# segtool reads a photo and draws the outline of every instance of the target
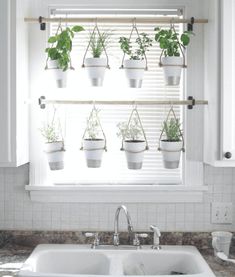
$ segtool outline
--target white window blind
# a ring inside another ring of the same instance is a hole
[[[134,183],[132,184],[145,183],[149,184],[156,183],[166,183],[173,184],[180,183],[182,178],[182,164],[178,169],[172,170],[164,169],[161,154],[158,150],[158,141],[162,124],[170,107],[153,105],[145,106],[141,105],[137,106],[147,137],[150,149],[146,151],[143,166],[141,170],[131,170],[127,169],[126,161],[124,152],[120,151],[121,141],[116,135],[117,131],[117,123],[127,121],[133,106],[111,105],[113,106],[102,105],[95,106],[100,110],[100,119],[107,138],[107,145],[108,151],[104,153],[101,168],[95,169],[87,168],[84,152],[79,150],[81,145],[82,136],[86,125],[86,120],[93,106],[85,105],[59,105],[55,107],[62,123],[64,131],[66,149],[65,162],[65,169],[61,171],[50,171],[47,165],[46,157],[35,163],[41,164],[38,168],[43,167],[47,167],[47,178],[50,178],[52,182],[57,184],[64,183],[104,183],[117,184]],[[118,42],[121,36],[129,37],[132,26],[128,24],[117,24],[105,23],[101,24],[98,19],[98,26],[101,32],[106,31],[111,31],[111,42],[107,50],[111,69],[106,71],[103,87],[91,87],[89,81],[86,70],[87,69],[81,68],[83,56],[89,39],[89,34],[92,30],[94,26],[93,24],[76,23],[71,25],[82,25],[86,31],[76,34],[73,43],[73,49],[71,57],[76,71],[70,73],[68,83],[68,89],[47,90],[46,98],[67,99],[120,100],[149,100],[153,99],[158,100],[172,99],[177,100],[182,99],[182,87],[165,87],[162,69],[158,65],[161,51],[154,39],[154,27],[158,26],[168,28],[169,25],[136,24],[140,34],[145,31],[153,40],[153,45],[147,53],[148,65],[148,70],[145,75],[141,89],[136,89],[128,88],[124,70],[119,69],[123,55]],[[40,118],[50,118],[53,112],[53,107],[48,105],[46,110],[37,112],[45,115]],[[51,23],[50,35],[55,34],[57,27],[57,23]],[[181,110],[179,106],[174,106],[177,116],[181,116]],[[59,13],[58,17],[69,16],[68,14]],[[175,25],[177,32],[181,26]],[[132,39],[136,40],[136,34],[134,33]],[[91,57],[89,50],[86,57]],[[70,16],[75,17],[74,13]],[[137,13],[136,17],[141,16]]]

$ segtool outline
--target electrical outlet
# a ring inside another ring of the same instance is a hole
[[[217,224],[232,224],[232,203],[227,203],[229,202],[223,203],[217,202],[213,202],[211,206],[211,219],[212,223]]]

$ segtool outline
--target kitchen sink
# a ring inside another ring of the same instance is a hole
[[[136,249],[125,246],[121,246],[115,247],[109,246],[91,250],[90,245],[60,245],[46,244],[44,245],[38,245],[23,265],[18,275],[20,277],[40,276],[45,277],[61,277],[90,276],[105,276],[109,275],[122,276],[128,275],[135,276],[150,276],[165,277],[170,276],[183,275],[186,277],[215,277],[215,276],[197,249],[192,246],[165,246],[160,250],[153,250],[149,246],[145,246],[141,249]]]

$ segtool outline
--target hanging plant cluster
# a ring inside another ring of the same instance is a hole
[[[179,35],[176,31],[172,23],[169,29],[162,29],[158,27],[154,29],[156,31],[155,40],[159,45],[162,50],[160,57],[159,67],[163,67],[166,85],[180,85],[181,68],[186,68],[185,51],[190,42],[190,36],[195,34],[190,31],[186,31]],[[125,70],[129,85],[129,87],[136,88],[141,88],[144,75],[144,71],[148,70],[146,53],[153,44],[153,40],[145,32],[140,34],[134,21],[129,38],[123,37],[119,38],[120,47],[123,52],[122,64],[120,68]],[[72,42],[74,34],[84,30],[83,26],[75,26],[71,28],[67,27],[63,30],[60,22],[56,34],[48,39],[48,43],[52,46],[46,48],[47,58],[45,69],[53,69],[55,74],[57,85],[60,88],[66,87],[67,73],[69,69],[73,69],[70,54],[72,50]],[[109,58],[106,50],[110,41],[111,32],[105,32],[101,33],[96,22],[94,28],[89,37],[89,41],[84,55],[82,67],[86,68],[92,86],[102,86],[106,69],[110,69],[109,62]],[[132,36],[135,31],[137,37],[133,45]],[[91,50],[92,57],[87,58],[86,56],[89,49]],[[125,55],[129,56],[129,59],[125,59]],[[101,56],[105,53],[105,59]]]
[[[121,138],[122,141],[120,150],[125,152],[128,169],[134,170],[138,170],[142,168],[145,150],[149,150],[147,138],[136,106],[134,107],[127,122],[120,122],[117,126],[119,130],[117,136]],[[158,150],[162,152],[164,168],[173,169],[178,168],[179,164],[181,151],[184,151],[184,138],[180,127],[181,125],[172,107],[171,107],[165,121],[164,120],[163,125],[159,139],[159,145]],[[86,162],[88,168],[97,168],[101,167],[103,153],[107,150],[107,141],[99,117],[99,111],[94,105],[88,118],[86,127],[82,139],[82,144],[80,150],[83,150],[85,154]],[[60,170],[64,168],[64,151],[65,153],[64,142],[60,121],[56,122],[55,119],[55,111],[51,122],[43,125],[44,126],[40,129],[42,136],[46,139],[45,148],[45,152],[47,155],[49,166],[51,170]]]

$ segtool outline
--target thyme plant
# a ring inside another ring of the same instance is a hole
[[[119,131],[117,134],[118,137],[120,137],[125,140],[136,141],[143,139],[143,132],[139,121],[137,117],[136,115],[136,117],[132,117],[131,122],[130,120],[129,127],[127,122],[121,122],[117,124],[118,129],[119,127]]]
[[[94,140],[99,138],[100,132],[100,126],[99,121],[98,114],[100,111],[101,110],[93,109],[90,116],[87,120],[87,127],[86,132],[88,136],[88,137],[85,138],[89,139]]]
[[[124,53],[128,55],[129,56],[131,60],[140,60],[144,59],[144,57],[145,53],[149,50],[147,49],[152,46],[152,41],[154,41],[150,38],[148,36],[146,33],[140,33],[140,35],[135,41],[135,48],[133,51],[133,46],[129,38],[124,37],[120,37],[119,41],[120,45],[120,47]]]
[[[59,126],[54,122],[53,121],[50,123],[44,123],[43,127],[40,129],[41,135],[46,139],[46,143],[51,143],[58,142],[60,138]]]

